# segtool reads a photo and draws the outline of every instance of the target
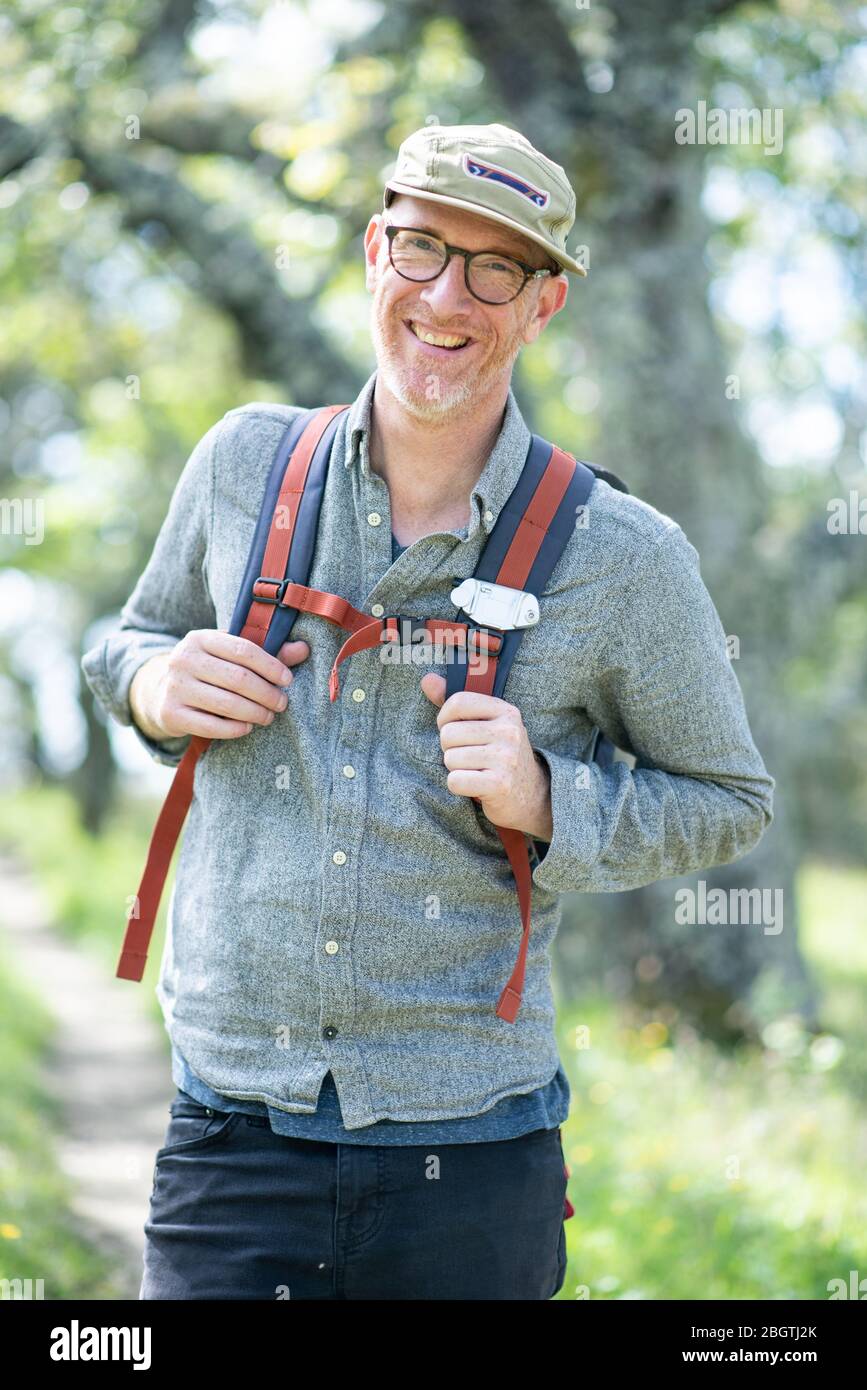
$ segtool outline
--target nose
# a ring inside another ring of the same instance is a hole
[[[441,320],[449,320],[458,312],[472,312],[473,298],[466,286],[464,264],[464,258],[452,255],[446,267],[437,278],[421,286],[421,298],[431,309],[435,316]]]

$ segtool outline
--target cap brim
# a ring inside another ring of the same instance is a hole
[[[566,253],[554,248],[542,236],[527,229],[523,224],[471,201],[423,190],[390,179],[385,186],[386,190],[390,189],[395,193],[403,193],[409,196],[457,207],[499,223],[541,246],[551,258],[557,261],[564,269],[586,278],[587,270]]]

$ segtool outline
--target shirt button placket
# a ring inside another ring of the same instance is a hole
[[[321,1038],[331,1043],[342,1033],[347,1041],[351,1036],[351,1022],[347,1010],[352,997],[351,964],[348,948],[357,908],[356,857],[364,827],[364,786],[358,761],[344,761],[348,745],[364,754],[370,713],[363,707],[368,692],[362,685],[347,686],[348,696],[342,700],[343,731],[348,729],[349,738],[339,739],[336,752],[340,775],[334,778],[329,829],[331,863],[326,871],[318,938],[321,1021]],[[367,516],[370,526],[378,526],[382,520],[380,513],[372,512]]]

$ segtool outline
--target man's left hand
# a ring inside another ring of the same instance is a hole
[[[420,680],[421,688],[430,701],[441,708],[437,716],[444,763],[449,771],[447,786],[452,793],[479,798],[485,815],[494,825],[521,830],[549,843],[553,835],[549,773],[546,763],[532,748],[519,708],[499,698],[473,691],[459,691],[445,699],[446,680],[430,671]]]

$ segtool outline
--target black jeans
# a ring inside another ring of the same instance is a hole
[[[157,1152],[146,1237],[141,1299],[199,1299],[548,1300],[562,1287],[566,1266],[565,1217],[566,1173],[559,1129],[538,1130],[514,1139],[449,1145],[379,1146],[328,1143],[277,1135],[264,1118],[207,1109],[180,1090],[173,1101],[164,1146]]]

